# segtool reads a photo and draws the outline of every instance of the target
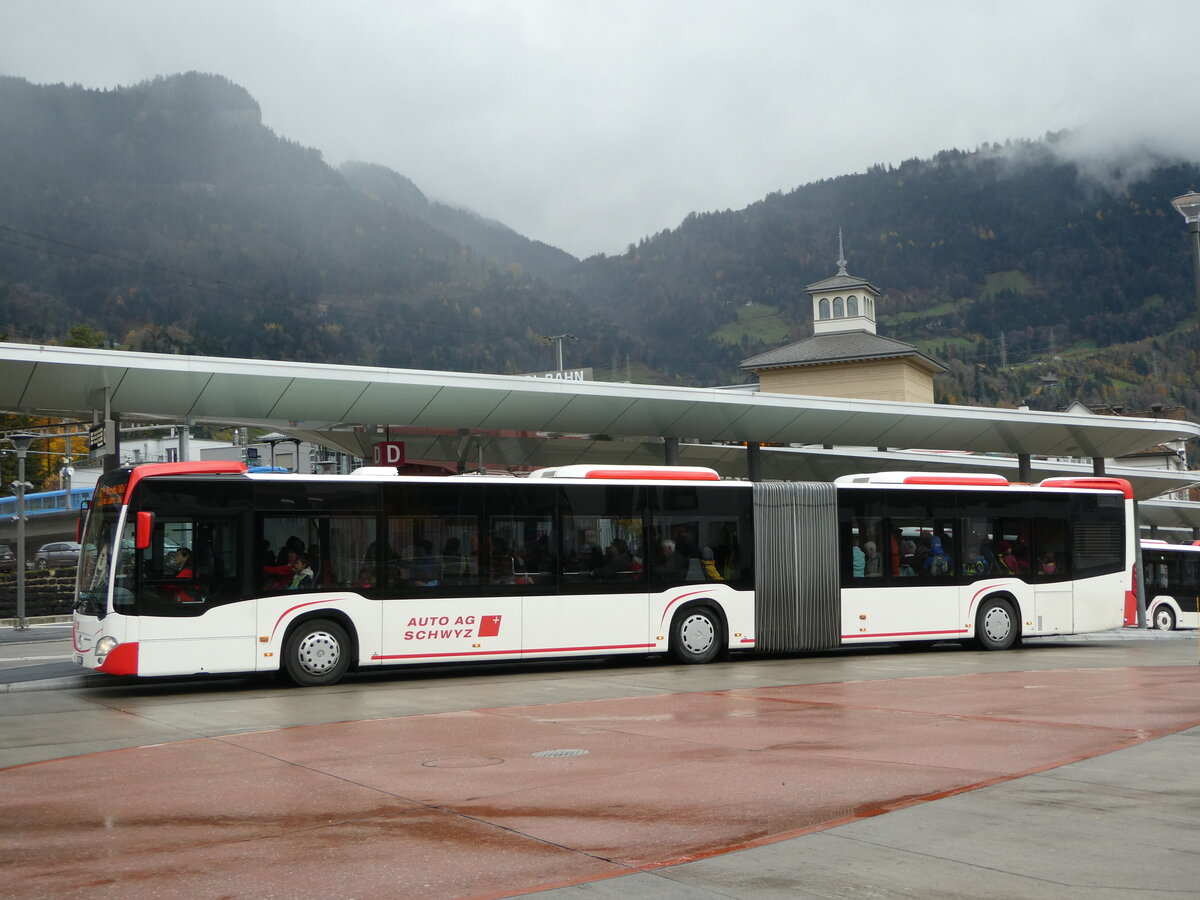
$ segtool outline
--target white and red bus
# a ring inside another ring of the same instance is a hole
[[[972,640],[988,649],[1006,649],[1024,636],[1119,628],[1133,572],[1131,490],[1119,479],[1052,479],[1037,486],[1010,485],[1002,477],[886,473],[819,484],[723,482],[712,469],[563,466],[521,478],[480,476],[410,477],[371,467],[347,476],[252,474],[235,462],[146,465],[109,472],[99,481],[84,525],[74,620],[75,662],[111,674],[148,676],[281,671],[300,685],[333,684],[348,670],[419,663],[664,653],[683,663],[702,663],[736,650],[780,653],[874,642]]]
[[[1171,544],[1162,540],[1142,539],[1142,569],[1145,574],[1146,621],[1159,630],[1173,630],[1180,627],[1200,628],[1200,546],[1193,544]]]

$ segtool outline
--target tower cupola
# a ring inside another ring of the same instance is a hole
[[[841,230],[839,228],[839,244],[838,271],[834,276],[806,286],[806,292],[811,296],[813,312],[814,335],[860,331],[876,334],[876,320],[875,303],[881,292],[870,282],[847,273]]]

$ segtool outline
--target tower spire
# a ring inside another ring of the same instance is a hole
[[[844,255],[842,230],[839,226],[839,256],[837,262],[838,266],[838,270],[837,274],[844,276],[848,274],[846,270],[847,261]]]

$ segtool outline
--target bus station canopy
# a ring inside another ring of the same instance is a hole
[[[1200,437],[1200,425],[1174,420],[787,395],[736,390],[553,380],[544,378],[143,353],[0,343],[0,409],[15,413],[87,418],[106,409],[124,421],[162,421],[264,427],[364,456],[386,428],[399,430],[410,458],[468,459],[482,451],[490,464],[545,466],[577,462],[663,462],[663,438],[680,439],[680,463],[711,465],[729,476],[745,473],[745,450],[737,444],[837,446],[840,450],[787,452],[790,447],[764,447],[763,477],[826,481],[821,475],[899,467],[892,462],[914,463],[908,468],[977,468],[981,459],[952,455],[921,461],[918,453],[881,461],[878,448],[1006,454],[1092,459],[1117,458],[1173,440]],[[1160,471],[1158,482],[1180,486],[1200,479]],[[983,458],[983,467],[999,471],[1016,466],[1012,460]],[[1046,464],[1046,474],[1067,474],[1063,463]]]

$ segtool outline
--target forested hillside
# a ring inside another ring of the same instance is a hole
[[[838,229],[843,228],[850,272],[883,288],[886,297],[878,304],[880,333],[913,343],[952,367],[938,382],[941,400],[984,404],[1032,402],[1048,409],[1076,399],[1147,406],[1150,400],[1166,399],[1200,409],[1196,380],[1198,338],[1190,253],[1185,224],[1170,206],[1170,198],[1200,185],[1200,168],[1142,159],[1145,174],[1133,180],[1116,168],[1104,172],[1120,185],[1108,186],[1064,157],[1052,136],[1047,141],[940,154],[934,160],[905,162],[777,193],[743,210],[694,214],[677,228],[643,240],[620,257],[593,257],[571,271],[562,284],[589,302],[613,304],[623,316],[643,315],[650,344],[660,355],[649,362],[694,373],[703,380],[729,377],[739,359],[811,333],[811,308],[803,287],[835,273]]]
[[[302,147],[264,128],[257,103],[244,89],[218,76],[189,73],[106,92],[0,79],[0,334],[21,341],[96,344],[142,350],[491,372],[551,369],[555,353],[538,335],[574,334],[566,365],[593,365],[599,377],[707,385],[745,380],[741,359],[812,333],[805,285],[834,274],[840,227],[851,271],[884,289],[878,308],[880,333],[916,344],[951,368],[938,382],[939,399],[949,402],[1055,408],[1073,400],[1145,408],[1152,402],[1186,405],[1200,418],[1200,343],[1186,230],[1168,200],[1200,184],[1200,167],[1143,154],[1132,160],[1076,164],[1065,137],[941,154],[775,193],[739,211],[697,212],[672,229],[636,242],[624,255],[576,261],[560,250],[525,238],[503,225],[430,200],[404,175],[364,162],[331,169],[316,150]]]
[[[278,137],[262,125],[257,104],[244,90],[222,78],[192,73],[111,91],[29,84],[18,79],[0,79],[0,330],[13,340],[66,342],[72,326],[103,333],[108,343],[132,349],[492,372],[536,371],[553,367],[554,353],[536,335],[578,330],[589,355],[608,360],[626,343],[617,331],[565,293],[526,276],[522,260],[573,259],[495,225],[500,237],[483,254],[388,199],[365,195],[324,162],[318,152]],[[482,241],[490,227],[476,216],[473,227]],[[434,210],[452,221],[454,211]]]

